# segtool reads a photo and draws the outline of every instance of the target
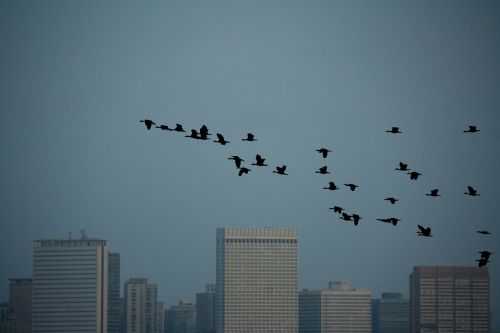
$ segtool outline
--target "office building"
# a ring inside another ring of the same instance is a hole
[[[409,300],[404,298],[402,293],[384,292],[380,299],[373,300],[372,305],[372,317],[373,333],[410,333],[410,317]]]
[[[121,318],[120,317],[120,286],[121,288],[120,279],[120,253],[108,252],[108,322],[108,333],[120,333]]]
[[[89,239],[83,231],[79,240],[68,239],[36,240],[33,252],[33,288],[32,325],[33,333],[54,333],[59,332],[68,333],[72,332],[87,333],[107,333],[107,315],[108,259],[106,241],[98,239]]]
[[[196,333],[215,333],[215,314],[216,286],[213,284],[207,284],[205,292],[196,294]]]
[[[124,290],[126,306],[126,333],[157,333],[158,327],[157,304],[157,285],[148,283],[146,278],[130,278],[125,284]]]
[[[157,305],[157,333],[164,333],[165,325],[165,319],[164,321],[165,315],[165,306],[163,302],[158,302]]]
[[[414,268],[410,276],[410,297],[411,329],[412,333],[435,332],[466,332],[485,333],[491,331],[489,281],[489,275],[487,267],[438,267],[420,266]]]
[[[191,301],[187,300],[180,300],[178,305],[172,306],[165,311],[165,333],[196,333],[196,307]]]
[[[33,280],[30,278],[11,278],[9,285],[9,303],[13,314],[17,316],[18,320],[27,324],[31,327],[32,319],[32,304],[33,284]]]
[[[216,278],[216,333],[250,333],[254,332],[263,333],[267,332],[280,333],[296,333],[298,325],[297,262],[298,239],[296,229],[282,229],[265,227],[252,229],[240,228],[221,228],[217,229]]]
[[[328,290],[317,290],[305,289],[299,293],[299,332],[304,333],[371,333],[371,293],[367,290],[359,288],[350,289],[346,282],[336,282],[329,282]]]

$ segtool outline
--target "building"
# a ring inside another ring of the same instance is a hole
[[[121,288],[120,279],[120,253],[108,252],[108,333],[120,333],[121,318],[120,317],[120,286]]]
[[[165,333],[196,333],[196,306],[191,301],[187,300],[180,300],[178,305],[171,307],[165,311]]]
[[[13,314],[17,316],[18,320],[25,323],[30,326],[32,322],[32,304],[33,284],[33,280],[30,278],[11,278],[9,286],[9,303]]]
[[[346,333],[352,332],[361,333],[371,333],[371,293],[367,290],[358,288],[350,289],[346,282],[329,282],[328,290],[317,290],[305,289],[299,293],[299,332],[308,333],[333,333],[331,332]]]
[[[410,297],[411,331],[415,333],[426,332],[474,332],[478,333],[491,331],[490,298],[489,275],[487,267],[438,267],[420,266],[414,268],[410,276]]]
[[[125,284],[124,290],[126,306],[126,333],[157,333],[158,327],[157,304],[157,284],[149,284],[146,278],[130,278]]]
[[[81,238],[76,240],[70,239],[36,240],[33,252],[33,293],[32,316],[32,329],[33,333],[77,332],[82,333],[107,333],[107,319],[108,257],[106,241],[98,239],[89,239],[83,230]]]
[[[215,314],[216,286],[213,284],[207,284],[205,292],[196,294],[196,333],[215,333]]]
[[[404,299],[402,293],[384,292],[380,299],[373,300],[372,305],[372,317],[373,333],[410,333],[410,316],[409,301],[408,299]]]
[[[298,326],[297,262],[298,239],[296,229],[266,228],[253,229],[237,228],[221,228],[217,229],[216,278],[216,333],[249,333],[256,332],[260,333],[271,332],[296,333]]]
[[[158,302],[157,305],[157,333],[164,333],[165,327],[165,319],[164,321],[165,315],[165,306],[163,302]]]

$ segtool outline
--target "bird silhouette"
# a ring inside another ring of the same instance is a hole
[[[338,206],[334,206],[334,207],[328,209],[332,210],[336,213],[341,214],[344,209],[343,208]]]
[[[407,171],[412,170],[408,168],[408,164],[401,162],[399,162],[399,168],[395,168],[395,170],[403,171]]]
[[[357,226],[359,222],[359,220],[362,218],[357,214],[352,214],[352,217],[355,225]]]
[[[198,136],[198,132],[194,129],[193,130],[192,128],[191,133],[192,134],[184,136],[187,137],[195,139],[201,139],[199,135]]]
[[[339,218],[346,221],[350,221],[352,220],[352,216],[344,212],[342,212],[340,217]]]
[[[239,168],[239,170],[238,175],[241,176],[243,175],[241,174],[248,174],[249,170],[250,172],[251,170],[245,167],[243,167]]]
[[[327,166],[324,166],[320,167],[318,171],[315,171],[315,173],[323,174],[327,174],[331,173],[327,171]]]
[[[406,173],[410,175],[410,179],[413,180],[417,180],[419,176],[423,175],[422,174],[418,172],[414,171]]]
[[[201,137],[207,137],[208,135],[212,135],[211,132],[210,134],[206,125],[202,125],[202,126],[199,131]]]
[[[241,140],[243,141],[247,141],[252,142],[250,141],[255,141],[257,140],[252,133],[247,133],[247,137]]]
[[[468,192],[464,192],[464,194],[466,194],[470,196],[479,196],[479,193],[478,195],[477,190],[475,190],[472,186],[468,186]]]
[[[156,125],[156,123],[149,119],[143,119],[145,120],[141,120],[138,122],[143,122],[148,130],[150,130],[152,126],[152,125]]]
[[[257,154],[256,157],[256,163],[252,163],[252,165],[261,166],[267,166],[267,164],[264,164],[265,160],[265,159],[260,156],[262,155]]]
[[[172,130],[166,125],[159,125],[161,126],[156,126],[156,128],[160,128],[162,130]]]
[[[442,195],[438,194],[439,189],[433,189],[429,192],[431,193],[427,193],[424,195],[435,197],[440,196]]]
[[[319,148],[321,149],[317,149],[316,151],[322,154],[323,158],[327,158],[328,153],[332,151],[325,148]]]
[[[221,144],[222,145],[226,145],[226,144],[231,142],[227,141],[226,141],[223,135],[219,133],[216,134],[216,135],[218,139],[219,140],[215,140],[212,142],[217,142]]]
[[[360,186],[350,183],[348,184],[343,184],[348,187],[349,187],[351,191],[355,191],[357,187],[358,187]]]
[[[323,187],[323,189],[333,190],[337,190],[339,189],[333,181],[331,181],[330,183],[329,181],[329,186],[327,187]]]
[[[180,124],[176,124],[176,126],[173,130],[173,131],[182,132],[187,132],[182,128],[184,127]]]
[[[484,267],[488,264],[487,263],[491,262],[487,259],[483,258],[480,259],[475,261],[478,261],[478,267]]]
[[[424,228],[423,226],[419,225],[418,224],[419,231],[417,231],[417,233],[419,236],[432,237],[434,237],[431,234],[431,229],[430,227]]]
[[[399,202],[399,199],[393,197],[390,197],[383,199],[386,200],[390,202],[391,204],[395,204],[398,200]]]
[[[468,130],[465,130],[462,132],[467,133],[475,133],[481,130],[477,129],[477,127],[473,125],[469,125],[468,128],[469,126]]]
[[[386,132],[395,134],[398,133],[403,133],[401,132],[399,127],[393,127],[389,130],[386,130]]]
[[[486,250],[484,250],[477,253],[480,253],[482,259],[484,259],[488,260],[491,254],[492,255],[493,253]]]
[[[401,220],[397,218],[391,217],[392,218],[377,219],[377,220],[382,222],[389,223],[393,224],[395,227],[400,220],[401,222]]]
[[[240,156],[234,155],[230,157],[227,159],[234,160],[236,168],[238,168],[238,170],[241,166],[241,162],[244,161],[244,160],[239,157]]]
[[[477,233],[485,235],[490,235],[492,234],[488,231],[484,230],[480,230],[476,231]]]
[[[276,170],[272,172],[275,173],[282,175],[287,175],[289,174],[285,173],[286,167],[286,165],[281,166],[283,167],[276,166]]]

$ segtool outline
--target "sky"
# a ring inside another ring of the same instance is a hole
[[[276,227],[297,228],[299,236],[299,288],[326,289],[329,280],[346,280],[351,287],[368,288],[376,299],[385,291],[401,292],[409,298],[409,275],[415,265],[475,266],[481,250],[493,251],[489,268],[494,329],[500,329],[499,221],[500,155],[500,4],[496,1],[143,1],[139,2],[93,1],[5,1],[0,1],[0,143],[2,153],[0,171],[0,301],[8,299],[8,278],[31,276],[33,239],[65,238],[84,229],[91,238],[107,239],[110,250],[121,253],[122,282],[131,277],[145,277],[158,284],[159,298],[169,306],[204,290],[205,283],[215,283],[215,239],[217,227]],[[181,123],[187,131],[207,125],[211,133],[221,133],[232,143],[225,145],[186,138],[183,133],[147,129],[139,120],[146,118],[170,126]],[[358,226],[342,220],[328,208],[338,205],[362,217]],[[423,175],[415,182],[406,173],[394,170],[401,160]],[[252,172],[239,177],[231,155],[240,155]],[[432,227],[433,238],[418,237],[417,224]],[[395,227],[375,219],[395,216],[403,220]],[[267,167],[251,166],[257,153],[266,158]],[[273,174],[274,166],[286,164],[288,177]],[[465,196],[468,184],[479,190],[480,197]],[[315,150],[323,146],[333,151],[325,160]],[[337,191],[323,190],[330,180],[342,188]],[[249,131],[255,134],[257,142],[240,141]],[[481,132],[471,134],[462,132],[470,125],[477,125]],[[440,198],[425,196],[432,188],[440,189]],[[314,172],[325,164],[331,172],[326,176]],[[401,199],[394,206],[383,200],[390,195]],[[400,126],[402,134],[385,133],[393,126]],[[360,186],[352,193],[343,183],[354,183]],[[490,237],[475,233],[481,229],[490,230]]]

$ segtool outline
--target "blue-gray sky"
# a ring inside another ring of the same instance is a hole
[[[480,249],[494,252],[490,268],[493,314],[500,313],[499,226],[500,157],[500,3],[493,1],[145,1],[132,3],[92,1],[15,1],[0,1],[0,141],[2,146],[0,208],[0,300],[7,300],[7,277],[30,276],[33,239],[64,237],[83,228],[92,237],[107,238],[111,249],[122,254],[122,278],[145,276],[159,285],[160,297],[169,306],[204,289],[204,283],[215,282],[215,231],[217,227],[297,227],[300,239],[300,288],[325,288],[329,280],[347,280],[351,286],[368,288],[376,298],[383,291],[402,291],[408,297],[408,276],[415,265],[475,265]],[[226,146],[192,140],[173,132],[147,131],[139,120],[146,118],[170,125],[181,122],[187,130],[206,124],[212,133],[222,132],[231,143]],[[229,155],[240,155],[249,164],[259,152],[270,166],[239,177]],[[356,228],[327,209],[337,204],[364,217]],[[355,192],[322,190],[331,179],[338,184],[353,182],[360,186]],[[410,181],[407,175],[394,170],[401,160],[424,175],[417,181]],[[434,238],[416,237],[417,224],[432,226]],[[404,220],[396,227],[375,220],[392,215]],[[289,176],[280,177],[271,172],[275,165],[287,164]],[[315,150],[324,146],[334,151],[325,161]],[[464,196],[467,185],[477,187],[481,197]],[[482,130],[474,136],[461,132],[471,123]],[[333,173],[319,176],[313,172],[326,163]],[[423,195],[433,188],[439,188],[443,197],[431,198]],[[252,143],[240,141],[249,130],[259,139]],[[394,207],[382,200],[392,194],[401,199]],[[400,126],[404,134],[392,135],[384,131],[392,126]],[[476,235],[475,230],[489,229],[493,236]]]

